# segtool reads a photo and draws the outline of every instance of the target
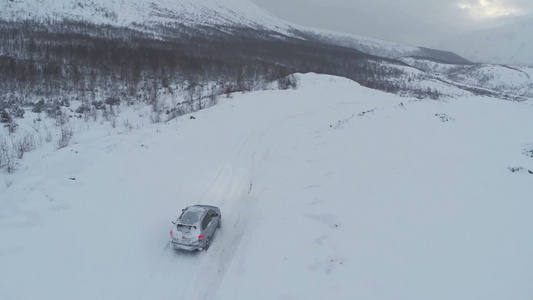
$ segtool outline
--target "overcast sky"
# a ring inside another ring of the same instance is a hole
[[[397,0],[393,1],[377,0],[250,0],[273,14],[283,19],[294,23],[393,41],[421,46],[432,46],[440,43],[446,39],[462,33],[491,26],[515,19],[531,16],[533,9],[533,0]]]

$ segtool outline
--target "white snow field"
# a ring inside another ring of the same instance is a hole
[[[464,97],[442,101],[408,99],[368,89],[346,79],[322,75],[302,74],[298,90],[253,92],[222,100],[214,107],[163,124],[146,124],[128,133],[116,134],[87,130],[77,135],[77,143],[56,151],[35,151],[27,154],[15,174],[0,173],[0,299],[228,299],[365,299],[447,300],[454,299],[533,300],[533,176],[528,171],[533,169],[533,103],[521,103],[481,97]],[[195,253],[173,251],[168,245],[169,229],[184,207],[197,203],[217,205],[222,209],[222,226],[208,251]]]
[[[131,26],[135,24],[153,25],[159,23],[167,25],[177,23],[189,26],[199,25],[206,26],[240,26],[258,29],[266,29],[290,35],[291,25],[287,22],[280,20],[248,0],[160,0],[156,1],[134,0],[15,0],[4,2],[0,14],[0,19],[9,20],[43,20],[47,21],[64,19],[82,21],[97,24],[108,24],[120,26]]]

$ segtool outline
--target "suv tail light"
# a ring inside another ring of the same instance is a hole
[[[173,231],[171,229],[170,233],[171,237],[173,235]]]
[[[203,234],[201,235],[199,235],[198,240],[201,240],[199,241],[203,240],[203,236],[204,238]]]

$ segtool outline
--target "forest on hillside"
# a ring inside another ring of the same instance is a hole
[[[238,28],[189,27],[173,24],[160,25],[156,28],[140,28],[136,29],[69,21],[41,23],[34,21],[14,22],[0,21],[0,110],[4,109],[4,114],[20,112],[19,106],[61,106],[72,100],[78,100],[88,104],[100,101],[155,102],[159,91],[178,87],[188,92],[190,102],[210,96],[261,89],[266,83],[278,80],[280,88],[289,88],[292,83],[286,76],[296,72],[312,72],[342,76],[356,81],[365,86],[390,92],[413,89],[390,79],[399,77],[403,72],[400,67],[403,63],[366,54],[349,48],[284,36],[272,32]],[[420,90],[416,93],[422,97],[439,97],[431,91]]]

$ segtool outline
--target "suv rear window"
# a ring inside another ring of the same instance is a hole
[[[177,230],[182,232],[185,233],[189,233],[196,229],[196,226],[188,225],[178,224],[177,226]]]
[[[180,223],[187,225],[193,225],[197,224],[202,213],[202,211],[187,209],[180,218]]]

